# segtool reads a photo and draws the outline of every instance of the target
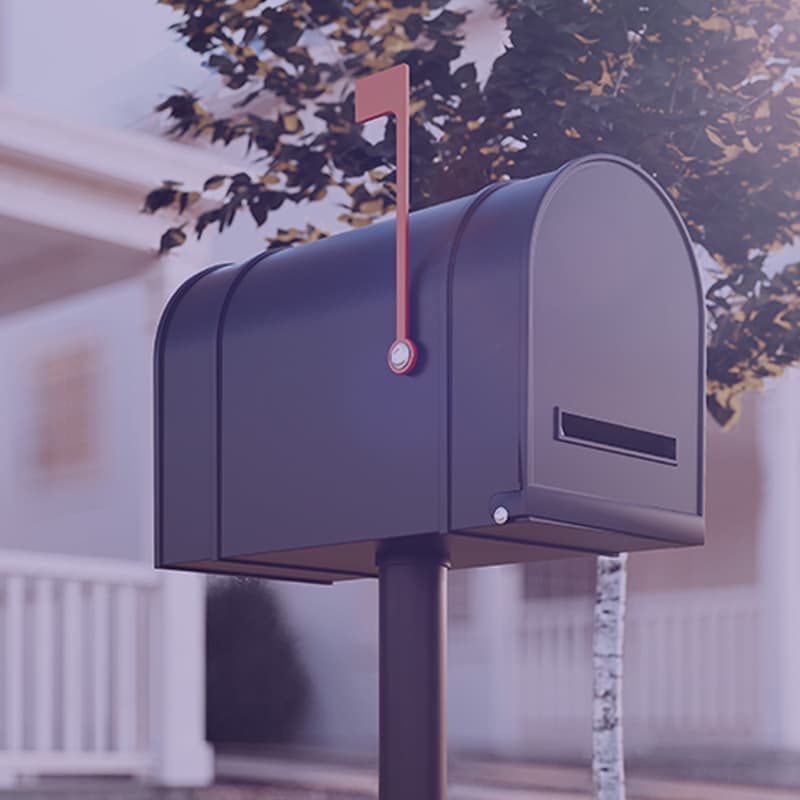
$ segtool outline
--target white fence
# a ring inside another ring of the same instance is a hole
[[[0,551],[0,776],[6,782],[26,774],[147,774],[152,768],[152,729],[154,631],[159,597],[156,574],[150,567],[133,563]]]
[[[705,741],[737,743],[750,742],[757,731],[758,689],[758,615],[756,590],[747,587],[722,587],[711,590],[634,594],[629,599],[626,627],[624,697],[626,745],[629,752],[643,752],[657,746],[682,747]],[[592,600],[587,598],[533,601],[526,604],[521,649],[522,733],[526,741],[553,755],[586,754],[590,743],[592,662]]]

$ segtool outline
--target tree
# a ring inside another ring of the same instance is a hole
[[[173,134],[243,146],[256,157],[252,171],[209,177],[202,189],[166,182],[147,196],[145,210],[186,210],[206,192],[223,193],[196,221],[198,237],[212,224],[223,230],[245,208],[260,226],[284,203],[313,203],[336,191],[344,205],[341,222],[359,227],[394,210],[394,127],[389,120],[379,141],[373,143],[353,120],[354,78],[401,62],[410,64],[412,85],[411,206],[417,209],[476,191],[487,182],[543,173],[574,157],[601,150],[627,157],[651,172],[674,199],[695,242],[713,256],[715,266],[708,291],[707,408],[717,423],[730,426],[737,416],[741,394],[800,361],[800,262],[771,274],[764,268],[768,255],[793,241],[800,231],[800,9],[788,0],[493,0],[509,39],[485,83],[478,82],[475,64],[461,62],[465,13],[451,9],[447,0],[303,0],[279,5],[263,0],[159,0],[179,13],[173,29],[224,81],[229,101],[225,110],[212,110],[190,91],[170,95],[157,108],[171,121]],[[316,238],[325,232],[310,227],[271,232],[270,246]],[[162,252],[186,239],[186,223],[169,229],[161,239]],[[624,567],[613,571],[623,581]]]
[[[626,600],[626,576],[627,554],[613,557],[599,556],[597,560],[597,595],[594,610],[593,674],[594,678],[592,719],[593,735],[593,781],[594,795],[597,800],[614,800],[625,796],[625,781],[623,751],[621,694],[622,686],[624,623]]]
[[[450,10],[446,0],[415,3],[402,0],[302,0],[277,6],[267,0],[159,0],[180,13],[174,29],[225,82],[230,103],[224,112],[213,112],[189,91],[170,95],[157,108],[171,120],[173,134],[244,145],[256,158],[253,172],[210,176],[203,187],[186,190],[169,180],[148,195],[144,207],[150,213],[169,206],[184,212],[205,193],[222,190],[225,196],[196,218],[197,236],[213,224],[222,230],[245,208],[260,226],[284,203],[317,203],[338,186],[346,207],[341,221],[359,227],[393,211],[393,124],[388,121],[382,140],[373,144],[353,120],[353,79],[401,61],[410,64],[412,79],[411,208],[420,208],[473,192],[489,181],[543,173],[574,157],[602,149],[629,158],[654,175],[675,200],[694,239],[714,257],[718,267],[709,293],[708,409],[721,425],[735,420],[740,395],[800,359],[799,264],[791,264],[772,277],[763,271],[765,258],[800,233],[800,9],[785,0],[651,0],[494,0],[507,28],[510,45],[494,63],[488,82],[480,86],[473,63],[459,64],[465,13]],[[316,238],[324,233],[309,225],[305,230],[274,231],[271,245]],[[161,241],[162,252],[184,242],[186,224],[167,230]]]

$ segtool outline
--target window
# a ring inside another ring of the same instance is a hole
[[[34,433],[34,460],[38,472],[48,478],[55,478],[89,469],[94,466],[96,457],[96,442],[95,437],[97,365],[96,351],[87,345],[82,344],[71,346],[45,356],[37,366],[34,377],[36,413]]]

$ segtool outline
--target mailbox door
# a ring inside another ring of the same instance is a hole
[[[596,157],[572,165],[555,179],[539,211],[533,233],[529,303],[528,421],[527,485],[598,498],[624,506],[668,510],[697,519],[702,515],[704,380],[704,318],[699,278],[688,235],[669,200],[649,177],[624,161]]]
[[[556,173],[505,185],[481,200],[458,242],[452,274],[451,521],[455,535],[528,542],[600,553],[703,542],[704,318],[699,276],[687,233],[670,201],[650,177],[629,163],[611,156],[595,156],[570,163]],[[501,527],[493,523],[492,510],[499,505],[509,508],[511,522]],[[493,558],[490,543],[480,558]]]

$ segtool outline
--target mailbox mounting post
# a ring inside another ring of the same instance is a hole
[[[360,123],[394,113],[396,124],[396,205],[396,336],[388,351],[388,364],[393,373],[400,375],[409,373],[415,365],[418,353],[416,345],[409,336],[409,268],[408,263],[409,191],[409,68],[405,63],[357,80],[355,94],[355,120]]]
[[[376,559],[379,573],[379,800],[446,800],[446,586],[449,557],[442,537],[434,534],[390,540],[379,546]]]

